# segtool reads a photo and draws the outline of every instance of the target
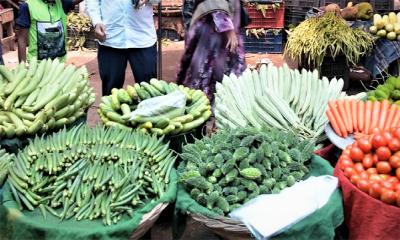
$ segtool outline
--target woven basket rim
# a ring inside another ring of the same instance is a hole
[[[142,219],[140,222],[138,227],[134,230],[129,239],[132,240],[140,239],[141,237],[145,235],[148,230],[151,229],[163,211],[169,204],[170,203],[159,203],[149,212],[143,215]]]
[[[142,219],[139,225],[139,226],[147,222],[152,220],[160,215],[165,208],[170,204],[168,203],[159,203],[149,212],[143,215]]]
[[[202,223],[208,227],[212,229],[220,229],[226,231],[232,232],[232,234],[236,234],[238,233],[251,235],[251,234],[247,227],[242,223],[238,221],[231,218],[218,216],[214,218],[210,218],[201,214],[193,213],[187,213],[195,220]]]

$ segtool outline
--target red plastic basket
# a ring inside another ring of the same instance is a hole
[[[278,28],[283,28],[284,26],[284,13],[285,9],[283,4],[282,2],[280,6],[278,9],[274,10],[273,11],[272,7],[267,9],[266,11],[265,18],[263,15],[261,11],[257,10],[255,6],[248,5],[246,8],[252,23],[245,27],[248,28]]]

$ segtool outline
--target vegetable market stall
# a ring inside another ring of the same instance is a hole
[[[0,238],[27,239],[43,238],[43,231],[49,239],[93,238],[112,239],[127,238],[132,235],[133,239],[138,239],[149,229],[163,209],[171,202],[175,201],[177,177],[173,167],[176,157],[161,140],[138,132],[128,132],[114,128],[106,129],[98,127],[94,128],[89,128],[85,126],[78,126],[69,131],[63,130],[45,139],[37,138],[15,156],[9,170],[9,175],[4,190],[1,208]],[[152,213],[146,217],[142,218],[146,213]]]

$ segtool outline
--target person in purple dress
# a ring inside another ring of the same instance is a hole
[[[239,75],[245,70],[245,56],[242,37],[240,32],[241,20],[241,0],[187,0],[185,6],[189,9],[194,9],[193,14],[185,14],[191,16],[189,29],[186,29],[185,47],[185,51],[181,60],[181,64],[177,79],[177,83],[188,87],[203,90],[206,94],[213,105],[216,82],[222,81],[224,74],[228,75],[232,73]]]

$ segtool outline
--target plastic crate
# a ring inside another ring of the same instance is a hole
[[[347,63],[346,57],[344,55],[342,56],[338,56],[334,59],[331,57],[325,57],[320,68],[320,77],[326,77],[330,80],[335,77],[338,79],[342,78],[344,82],[344,86],[343,88],[344,90],[348,89],[349,85],[349,79],[350,69]],[[299,69],[304,68],[308,70],[314,70],[315,67],[306,64],[302,64],[302,66],[299,66]]]
[[[244,43],[245,51],[248,53],[282,53],[283,51],[283,30],[279,30],[281,31],[277,34],[272,33],[274,32],[268,32],[263,36],[259,36],[259,38],[256,38],[258,37],[252,35],[246,36],[244,32],[243,31],[244,39]]]
[[[285,2],[285,6],[288,7],[292,7],[290,6],[297,7],[307,7],[309,8],[314,7],[319,5],[319,0],[286,0]]]
[[[172,41],[177,41],[181,40],[181,36],[178,33],[178,32],[172,29],[161,29],[162,37],[163,38],[168,39]]]
[[[246,28],[283,28],[284,26],[284,14],[285,10],[283,2],[278,9],[274,10],[270,8],[266,11],[265,18],[263,15],[261,11],[257,10],[255,6],[247,5],[246,8],[247,11],[251,20],[251,24],[249,24]]]
[[[287,27],[292,24],[293,25],[297,26],[299,24],[303,21],[305,20],[305,13],[289,13],[285,15],[285,27]]]

